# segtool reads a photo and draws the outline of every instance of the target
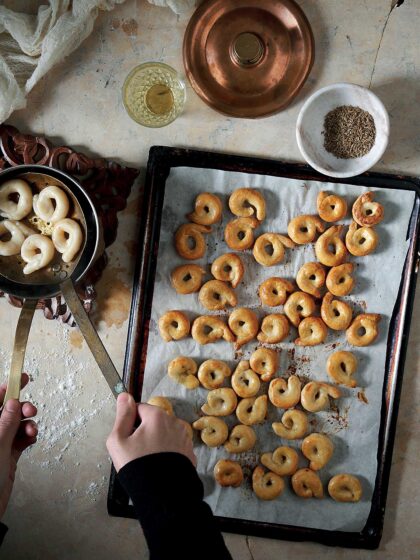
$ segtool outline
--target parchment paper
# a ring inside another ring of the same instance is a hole
[[[207,255],[196,264],[208,265],[219,255],[229,250],[223,239],[224,225],[233,218],[227,206],[228,195],[238,187],[260,188],[267,202],[267,217],[256,233],[272,232],[287,233],[288,220],[300,214],[316,214],[316,198],[319,190],[333,191],[345,197],[350,208],[356,197],[366,190],[378,190],[377,199],[385,206],[385,219],[377,228],[380,239],[376,252],[366,257],[349,259],[356,263],[355,274],[356,284],[352,294],[344,299],[352,304],[355,314],[367,311],[381,314],[380,335],[374,344],[365,348],[349,348],[343,332],[330,332],[325,344],[310,348],[299,348],[292,343],[298,334],[293,327],[286,341],[274,347],[281,348],[279,377],[297,373],[301,378],[331,382],[326,372],[326,358],[336,349],[348,349],[355,353],[359,361],[357,376],[359,387],[351,389],[341,386],[344,395],[331,410],[309,415],[312,431],[322,431],[330,436],[335,446],[333,458],[319,474],[324,484],[325,498],[304,500],[294,494],[287,476],[285,492],[275,501],[263,502],[253,494],[249,477],[262,452],[271,451],[283,444],[300,449],[301,440],[292,442],[281,439],[272,432],[271,423],[280,419],[284,411],[269,404],[267,423],[254,427],[258,437],[255,449],[245,454],[229,456],[243,465],[246,480],[240,488],[221,489],[214,481],[212,472],[217,459],[229,457],[223,448],[209,449],[201,441],[198,434],[194,436],[195,451],[198,458],[198,470],[205,486],[206,500],[217,515],[263,522],[280,523],[331,530],[358,531],[364,527],[370,508],[377,466],[378,433],[389,323],[399,288],[404,261],[408,250],[407,229],[414,202],[414,193],[400,190],[383,190],[340,184],[330,184],[201,169],[177,168],[172,170],[167,181],[165,196],[142,399],[146,401],[152,394],[171,397],[176,415],[191,422],[201,415],[200,407],[206,400],[207,390],[202,388],[190,391],[172,381],[166,374],[167,362],[179,355],[191,356],[199,363],[209,358],[224,359],[234,368],[236,361],[232,344],[222,341],[200,347],[192,338],[166,343],[159,337],[157,326],[158,318],[168,310],[177,309],[185,311],[190,319],[209,313],[198,302],[197,294],[179,295],[170,285],[170,271],[183,262],[173,247],[173,235],[179,225],[186,222],[185,213],[192,211],[195,198],[200,192],[211,191],[221,196],[224,203],[223,223],[213,227],[213,233],[207,236]],[[241,285],[237,287],[238,305],[253,308],[261,318],[268,313],[282,312],[282,308],[261,308],[257,292],[259,283],[274,275],[294,280],[303,263],[316,260],[312,245],[306,245],[287,251],[284,262],[269,268],[257,265],[250,250],[241,254],[245,265],[245,274]],[[360,478],[363,486],[363,498],[358,504],[337,503],[327,496],[326,486],[331,476],[343,472],[353,473]],[[243,359],[247,359],[258,344],[256,340],[243,347]],[[230,427],[238,423],[235,415],[225,419]],[[299,451],[301,468],[308,465]],[[261,393],[267,393],[268,383],[262,383]]]

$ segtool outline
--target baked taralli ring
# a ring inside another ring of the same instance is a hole
[[[281,314],[271,314],[264,317],[260,327],[261,331],[258,333],[257,338],[260,342],[271,344],[279,343],[287,337],[289,333],[289,322],[286,316]]]
[[[224,459],[220,459],[216,464],[214,468],[214,477],[220,486],[225,487],[231,486],[234,487],[239,487],[243,480],[243,473],[242,468],[238,462]]]
[[[65,218],[69,211],[69,201],[67,196],[63,190],[56,186],[48,186],[41,190],[39,194],[33,196],[33,209],[36,215],[40,217],[45,222],[55,223]]]
[[[381,222],[384,217],[384,207],[379,203],[373,201],[374,193],[369,191],[359,196],[354,203],[352,209],[353,220],[361,226],[371,227]]]
[[[254,234],[253,230],[259,226],[259,221],[255,218],[250,217],[248,218],[238,218],[230,222],[226,225],[224,234],[226,243],[232,250],[243,251],[252,247],[254,243]]]
[[[335,501],[342,502],[359,502],[362,496],[362,487],[358,478],[350,474],[339,474],[330,479],[328,486],[328,493]]]
[[[342,394],[339,388],[329,384],[321,382],[308,382],[303,388],[301,392],[301,404],[304,409],[311,412],[318,412],[329,407],[329,399],[330,397],[334,399],[340,398]]]
[[[200,290],[204,276],[206,272],[204,268],[196,264],[188,263],[190,264],[181,265],[175,268],[171,273],[171,283],[178,294],[188,294],[197,292]]]
[[[272,349],[261,347],[263,348],[257,348],[251,355],[250,359],[250,363],[252,370],[260,375],[261,380],[265,382],[271,380],[275,373],[277,369],[278,363],[278,355],[276,351]]]
[[[21,247],[25,239],[25,235],[21,230],[16,223],[10,220],[0,221],[0,256],[11,256],[19,254],[21,251]],[[2,236],[6,236],[6,240],[2,240]]]
[[[348,328],[352,320],[352,307],[347,303],[334,298],[334,297],[331,293],[327,292],[322,300],[321,311],[320,309],[322,319],[327,326],[333,330],[344,330]]]
[[[351,292],[354,286],[354,281],[352,274],[354,267],[353,263],[345,263],[332,268],[331,268],[327,275],[326,282],[327,289],[334,295],[340,297],[347,295]]]
[[[33,198],[32,191],[28,183],[21,179],[11,179],[0,185],[0,216],[10,220],[21,220],[27,216],[32,210]],[[18,201],[13,197],[18,197]]]
[[[255,189],[245,188],[241,188],[234,191],[229,198],[229,208],[234,215],[241,217],[246,217],[255,216],[260,222],[264,220],[266,215],[266,205],[265,200],[261,193]]]
[[[304,244],[313,242],[316,236],[317,232],[321,233],[325,231],[325,227],[318,216],[308,215],[299,215],[291,220],[288,225],[288,236],[297,244]]]
[[[190,331],[190,322],[187,316],[182,312],[177,310],[173,310],[167,312],[159,318],[158,326],[161,337],[167,342],[174,340],[179,340],[187,336]]]
[[[277,277],[271,277],[260,284],[258,293],[262,304],[268,306],[273,307],[283,305],[288,297],[287,294],[295,291],[295,288],[292,283],[284,279]]]
[[[222,217],[222,203],[219,197],[213,194],[206,192],[199,194],[196,198],[194,211],[186,216],[191,222],[202,225],[209,226],[220,221]]]
[[[276,422],[272,423],[272,427],[275,434],[284,439],[293,440],[303,438],[308,431],[309,423],[306,413],[297,409],[293,409],[291,410],[287,410],[283,415],[280,422]]]
[[[347,202],[341,197],[335,194],[328,195],[325,191],[320,191],[317,197],[317,207],[318,213],[321,219],[327,222],[335,222],[341,220],[346,217],[347,211]]]
[[[254,430],[249,426],[240,424],[233,427],[228,439],[224,445],[227,452],[232,453],[242,453],[247,451],[253,448],[256,442],[256,435]]]
[[[302,291],[298,291],[291,294],[284,305],[284,312],[292,324],[296,327],[298,326],[302,319],[311,316],[315,312],[316,308],[315,302],[312,296],[305,292]]]
[[[200,385],[196,375],[197,373],[197,364],[192,358],[181,356],[176,357],[168,365],[168,374],[173,380],[191,390],[196,388]]]
[[[221,388],[210,391],[207,395],[207,401],[201,408],[204,414],[214,416],[227,416],[233,413],[237,405],[237,397],[235,392],[230,388]]]
[[[310,462],[309,467],[313,470],[319,470],[327,464],[333,455],[334,447],[333,443],[326,435],[318,433],[312,433],[303,440],[301,449],[303,454]]]
[[[251,310],[246,308],[238,308],[231,313],[228,320],[228,324],[230,329],[236,337],[235,347],[239,348],[250,341],[256,338],[259,328],[258,316]]]
[[[372,344],[378,336],[378,324],[381,318],[381,314],[361,314],[356,316],[350,326],[346,331],[346,337],[348,342],[353,346],[362,347]]]
[[[182,224],[177,230],[175,234],[175,247],[178,254],[183,258],[190,260],[195,260],[203,257],[206,251],[206,244],[203,233],[211,233],[211,227],[192,223],[188,223],[186,224]]]
[[[252,488],[257,497],[263,500],[272,500],[281,495],[284,490],[285,486],[284,480],[278,475],[271,471],[265,472],[263,468],[258,465],[254,470],[252,476]]]
[[[230,285],[225,282],[218,280],[211,280],[202,285],[198,297],[201,304],[207,309],[212,311],[225,309],[228,305],[234,307],[237,305],[237,297]]]
[[[244,360],[239,362],[232,376],[231,381],[232,387],[238,396],[242,398],[247,398],[255,396],[259,391],[261,383],[258,376],[250,367],[249,361]]]
[[[271,453],[264,453],[260,459],[262,464],[271,471],[280,476],[284,476],[293,475],[297,470],[299,458],[295,449],[287,446],[280,446]]]
[[[235,342],[235,337],[221,318],[214,316],[207,315],[198,317],[193,322],[191,330],[191,334],[194,340],[200,344],[203,345],[214,342],[222,338],[229,342]]]
[[[325,283],[326,273],[324,267],[320,263],[314,262],[307,262],[299,270],[296,279],[296,283],[301,290],[317,298],[321,298],[321,289]]]
[[[287,409],[292,407],[299,403],[301,395],[301,383],[298,377],[292,374],[287,380],[283,378],[276,378],[270,381],[268,395],[271,402],[275,407]]]
[[[239,403],[236,409],[236,416],[241,423],[247,425],[252,425],[264,422],[267,412],[267,395],[260,395],[262,396],[242,399]]]
[[[83,241],[83,235],[81,227],[77,221],[69,218],[65,218],[55,222],[52,232],[52,241],[57,251],[62,254],[62,258],[63,262],[68,263],[72,261],[81,248]]]
[[[200,432],[201,440],[209,447],[217,447],[223,444],[226,440],[228,436],[228,426],[222,419],[214,416],[206,416],[200,418],[194,422],[193,421],[192,427]]]
[[[54,258],[55,250],[53,243],[49,237],[39,234],[34,234],[26,238],[21,245],[21,257],[27,263],[23,269],[23,273],[26,275],[30,274],[47,266]]]
[[[166,397],[160,396],[154,396],[149,398],[147,402],[147,404],[158,407],[165,411],[168,415],[173,416],[174,416],[174,413],[173,408],[171,403]]]
[[[326,367],[328,375],[332,378],[334,382],[353,388],[356,387],[357,384],[353,376],[357,369],[357,359],[355,355],[348,351],[338,351],[333,353],[328,357]]]
[[[227,253],[216,258],[211,267],[211,273],[216,279],[221,281],[230,282],[233,288],[236,288],[242,279],[244,272],[244,267],[241,258],[234,253]]]
[[[301,346],[314,346],[323,343],[327,337],[328,331],[327,327],[322,319],[318,317],[307,317],[299,323],[298,328],[299,337],[295,340],[295,344]]]
[[[221,360],[210,359],[203,362],[200,366],[198,370],[197,376],[203,387],[210,390],[219,388],[223,385],[225,378],[231,376],[231,370],[227,363]]]
[[[347,249],[353,256],[365,256],[373,252],[377,246],[379,238],[375,230],[371,227],[366,226],[360,227],[354,222],[352,222],[349,227],[345,240]]]
[[[284,259],[285,251],[285,247],[290,248],[295,247],[295,243],[285,236],[277,233],[265,233],[258,237],[255,242],[253,249],[253,255],[256,261],[263,266],[269,267],[278,264]]]
[[[346,246],[340,236],[343,230],[344,226],[340,225],[336,225],[329,228],[319,237],[315,244],[315,253],[318,260],[320,262],[326,266],[331,267],[337,266],[341,264],[345,261],[347,254]]]
[[[315,497],[316,498],[323,498],[323,488],[322,483],[318,475],[312,470],[307,468],[303,468],[295,472],[291,479],[293,489],[296,494],[301,497],[307,499]]]

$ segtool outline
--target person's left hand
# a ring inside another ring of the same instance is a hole
[[[1,412],[0,421],[0,519],[2,518],[6,510],[12,490],[18,461],[23,451],[32,444],[36,442],[38,430],[37,425],[31,418],[36,415],[37,411],[36,407],[30,402],[21,402],[13,399],[8,401]],[[0,386],[0,405],[2,405],[6,391],[6,383]],[[27,374],[22,374],[22,388],[27,385],[29,378]]]

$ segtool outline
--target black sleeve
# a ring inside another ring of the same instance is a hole
[[[203,500],[204,493],[202,483],[194,467],[188,458],[181,454],[168,452],[148,455],[130,462],[119,471],[118,477],[125,490],[131,498],[149,547],[151,560],[162,560],[178,558],[185,560],[194,558],[220,560],[233,560],[227,549],[210,507]]]
[[[7,526],[0,522],[0,545],[1,545],[8,530]]]

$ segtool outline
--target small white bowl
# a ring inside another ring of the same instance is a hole
[[[358,85],[347,83],[336,83],[319,90],[309,97],[302,107],[297,120],[296,131],[297,142],[302,155],[309,164],[318,171],[328,176],[340,178],[355,176],[365,172],[378,162],[387,147],[389,135],[389,119],[387,111],[379,98],[368,89]],[[362,157],[345,159],[338,158],[325,150],[324,145],[324,119],[328,112],[341,105],[350,105],[359,107],[369,112],[374,119],[376,130],[375,142],[369,153]]]

